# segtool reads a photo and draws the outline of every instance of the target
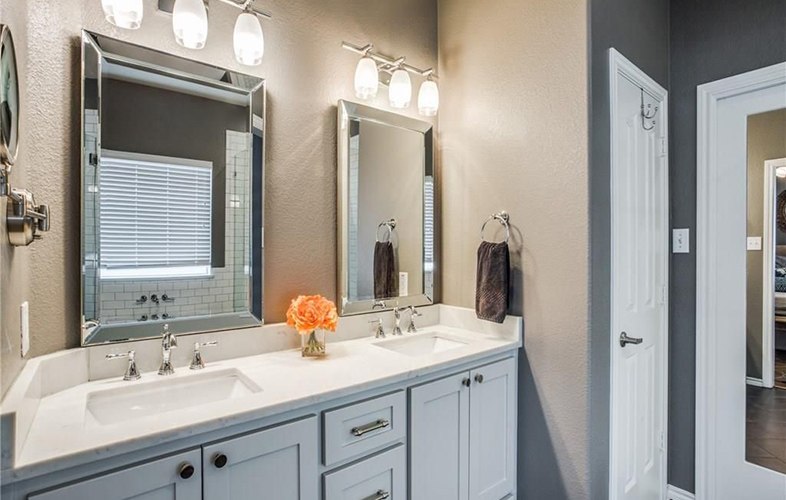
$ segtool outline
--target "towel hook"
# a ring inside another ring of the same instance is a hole
[[[501,211],[493,214],[486,219],[483,224],[480,231],[480,235],[481,241],[486,241],[484,237],[484,231],[488,223],[492,221],[497,221],[504,227],[506,232],[506,236],[504,242],[508,244],[510,237],[509,214],[505,211]]]
[[[384,242],[390,242],[392,237],[393,230],[396,228],[397,222],[394,218],[390,219],[382,222],[378,225],[376,235],[376,242],[383,242],[379,237],[379,230],[384,226],[387,230],[387,238]]]
[[[658,105],[653,108],[652,104],[647,104],[645,111],[644,96],[644,88],[640,89],[641,93],[641,108],[640,106],[641,114],[642,126],[645,131],[649,131],[655,129],[656,122],[653,118],[655,117],[658,111]],[[651,120],[651,126],[647,127],[647,120]]]

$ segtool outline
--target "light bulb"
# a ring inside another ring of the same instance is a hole
[[[436,83],[432,80],[426,80],[421,85],[418,96],[418,105],[419,113],[424,116],[436,116],[439,106],[439,91]]]
[[[372,99],[377,96],[379,82],[378,77],[378,72],[376,63],[371,57],[364,57],[359,60],[356,69],[354,79],[355,92],[357,97],[364,100]]]
[[[410,77],[407,71],[402,69],[398,69],[393,72],[389,85],[389,102],[392,108],[406,108],[410,105],[412,90]]]
[[[143,0],[102,0],[102,7],[107,21],[118,27],[126,29],[138,29],[141,25],[143,17]]]
[[[199,49],[204,48],[208,33],[208,22],[206,9],[203,0],[176,0],[173,12],[173,29],[177,42],[184,47],[192,49]]]
[[[261,64],[264,52],[264,38],[261,25],[256,15],[248,12],[244,12],[239,15],[236,22],[234,30],[234,50],[237,61],[242,64],[250,66],[255,66]]]

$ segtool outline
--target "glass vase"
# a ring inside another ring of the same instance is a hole
[[[305,335],[301,335],[302,349],[302,357],[321,357],[326,355],[326,339],[325,330],[320,329],[316,329]]]

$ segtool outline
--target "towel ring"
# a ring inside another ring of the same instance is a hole
[[[488,223],[492,221],[497,221],[505,228],[506,234],[504,242],[508,244],[510,237],[509,215],[506,211],[502,211],[497,213],[493,214],[486,219],[483,224],[480,231],[480,235],[481,241],[486,241],[484,237],[484,231]]]
[[[376,242],[390,242],[392,237],[392,232],[396,227],[397,223],[395,219],[389,219],[391,220],[384,221],[379,224],[377,228],[376,235]],[[382,241],[379,237],[379,230],[384,226],[387,230],[387,239]]]

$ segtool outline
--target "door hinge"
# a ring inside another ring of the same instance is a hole
[[[660,303],[665,305],[668,299],[668,290],[665,284],[660,287]]]
[[[661,451],[665,451],[666,447],[665,438],[665,434],[662,432],[660,432],[659,435],[659,447]]]
[[[665,137],[661,137],[660,139],[659,137],[659,156],[662,157],[666,156],[668,153],[668,143],[666,138]]]

